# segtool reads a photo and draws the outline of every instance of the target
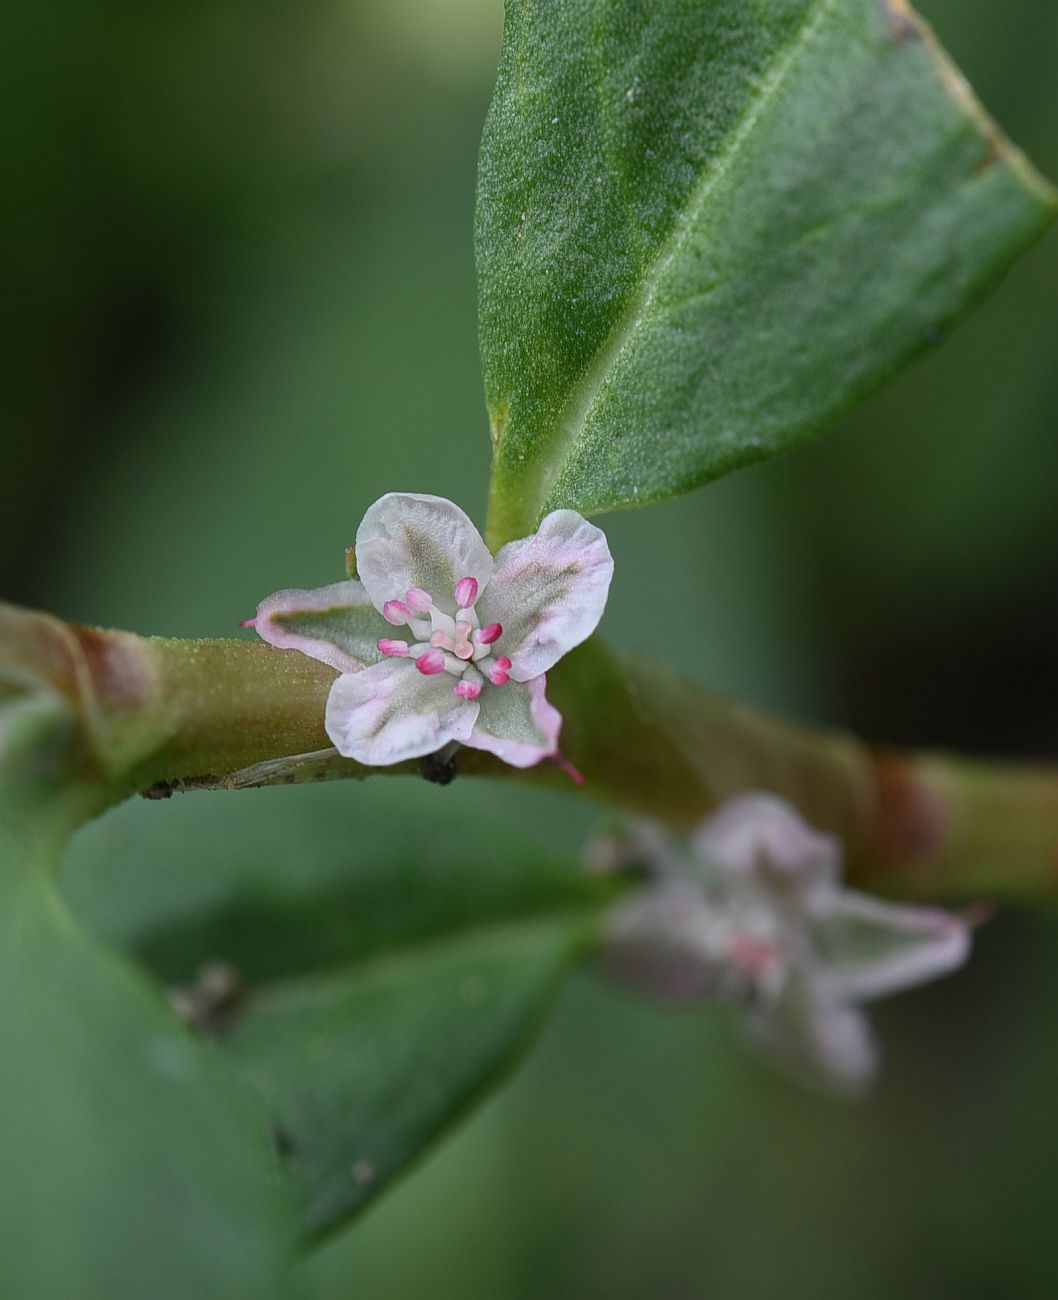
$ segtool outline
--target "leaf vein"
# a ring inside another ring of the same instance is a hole
[[[572,450],[585,428],[612,372],[653,308],[661,282],[697,226],[706,203],[719,184],[726,178],[762,116],[778,94],[799,57],[803,54],[839,0],[818,0],[790,41],[782,49],[724,149],[716,157],[711,167],[706,169],[674,222],[670,237],[664,241],[643,278],[641,288],[630,299],[574,389],[554,427],[550,451],[539,479],[538,509],[541,514],[571,457]]]

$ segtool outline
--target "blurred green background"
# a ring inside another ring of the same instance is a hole
[[[213,0],[143,6],[124,0],[15,0],[4,20],[3,287],[15,328],[4,353],[6,510],[0,515],[0,595],[80,620],[172,635],[226,635],[272,589],[335,581],[363,508],[387,489],[451,495],[482,522],[489,449],[476,350],[471,230],[476,149],[499,43],[500,0]],[[297,1299],[476,1300],[798,1297],[1053,1297],[1058,1291],[1051,1208],[1058,1190],[1056,923],[1050,915],[1009,912],[986,929],[967,972],[878,1009],[888,1066],[875,1095],[854,1107],[799,1094],[743,1053],[720,1015],[659,1013],[583,974],[571,984],[529,1062],[458,1134],[302,1270]],[[1051,234],[952,338],[821,443],[667,505],[608,519],[618,569],[604,633],[623,649],[649,648],[664,624],[671,658],[711,688],[805,721],[848,725],[877,740],[1051,757],[1058,748],[1058,236]],[[444,791],[404,783],[193,797],[123,808],[86,834],[67,865],[72,897],[99,926],[108,904],[89,901],[116,853],[136,864],[138,830],[210,838],[219,865],[232,858],[247,818],[285,827],[325,816],[337,860],[373,850],[356,832],[360,810],[379,803],[427,820],[435,807],[481,809],[574,852],[597,816],[573,800],[463,781]],[[923,9],[999,121],[1052,179],[1058,178],[1058,10],[1051,0],[928,0]]]

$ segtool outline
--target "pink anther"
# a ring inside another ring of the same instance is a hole
[[[378,650],[384,655],[398,657],[406,657],[409,653],[408,643],[403,640],[399,640],[384,638],[378,640],[377,645]]]
[[[421,673],[426,676],[435,675],[444,671],[445,663],[443,651],[437,649],[431,649],[424,652],[415,660],[416,666]]]
[[[382,612],[385,619],[393,625],[402,625],[408,622],[411,616],[411,611],[408,605],[403,601],[395,599],[385,602]]]

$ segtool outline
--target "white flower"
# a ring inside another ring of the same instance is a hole
[[[451,741],[491,752],[513,766],[527,767],[556,752],[561,717],[545,698],[545,674],[561,657],[592,634],[603,613],[614,566],[603,532],[571,510],[550,513],[532,536],[505,545],[494,558],[467,515],[452,502],[433,496],[392,493],[370,506],[357,533],[355,550],[358,578],[314,590],[282,590],[261,602],[253,625],[274,646],[297,649],[339,670],[325,712],[325,730],[340,753],[368,765],[387,765],[432,753]]]
[[[800,1078],[851,1092],[867,1083],[876,1070],[878,1053],[861,1003],[932,979],[961,966],[969,951],[969,924],[942,910],[889,903],[841,886],[838,840],[812,829],[792,806],[766,793],[735,797],[698,828],[688,852],[651,826],[639,828],[630,857],[647,865],[654,875],[653,884],[617,907],[609,923],[604,955],[611,969],[643,990],[672,999],[716,998],[736,1006],[751,1037],[778,1063]]]

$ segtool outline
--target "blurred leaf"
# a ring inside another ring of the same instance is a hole
[[[397,778],[363,788],[310,786],[124,808],[84,832],[66,874],[66,893],[97,930],[137,954],[168,984],[180,983],[192,1004],[208,990],[212,972],[222,971],[239,995],[226,1000],[212,1024],[207,999],[201,1019],[218,1033],[219,1048],[262,1096],[309,1234],[333,1228],[410,1162],[502,1075],[527,1044],[565,968],[576,958],[613,887],[523,834],[514,818],[489,814],[486,786],[461,782],[449,790]]]
[[[68,829],[84,811],[85,793],[68,779],[66,763],[70,731],[65,704],[45,693],[9,700],[0,719],[0,841],[0,1038],[4,1045],[0,1077],[0,1143],[4,1164],[0,1208],[4,1230],[0,1266],[0,1294],[21,1300],[107,1300],[128,1296],[167,1300],[263,1300],[281,1295],[293,1231],[289,1205],[281,1193],[261,1114],[211,1052],[196,1044],[142,978],[118,958],[97,948],[79,929],[55,893],[51,877]]]
[[[526,1046],[561,975],[576,954],[584,938],[584,916],[559,916],[518,926],[498,926],[420,950],[412,947],[368,966],[275,986],[256,999],[223,1043],[229,1058],[241,1066],[272,1108],[279,1147],[296,1188],[308,1231],[331,1229],[411,1161],[489,1088]]]
[[[534,832],[540,824],[564,827],[563,842],[579,848],[586,830],[585,812],[563,798],[505,786],[501,805],[496,787],[461,778],[443,789],[421,780],[398,778],[383,782],[272,788],[233,795],[179,796],[165,802],[135,801],[114,809],[79,832],[64,863],[61,887],[74,913],[96,936],[133,953],[168,984],[189,982],[203,961],[222,960],[238,966],[249,985],[380,957],[397,947],[450,937],[455,925],[473,929],[595,904],[608,888],[583,870],[573,853],[553,849]]]
[[[765,5],[736,0],[539,0],[510,0],[497,90],[487,121],[480,164],[477,233],[480,333],[495,452],[491,526],[494,543],[525,533],[545,509],[567,506],[590,512],[667,498],[816,433],[928,344],[985,289],[1054,215],[1054,197],[1021,155],[999,135],[923,24],[898,0],[791,0]]]

